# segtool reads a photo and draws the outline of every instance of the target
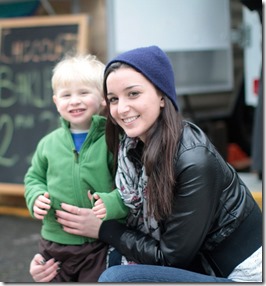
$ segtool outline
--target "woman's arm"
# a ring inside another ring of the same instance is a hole
[[[80,208],[68,204],[62,203],[61,207],[64,211],[56,210],[57,221],[62,225],[64,230],[69,233],[77,235],[85,236],[94,238],[98,238],[100,226],[101,226],[102,222],[98,216],[97,218],[95,213],[92,209]],[[128,212],[128,208],[122,204],[121,196],[117,190],[115,190],[109,193],[94,193],[104,198],[103,202],[109,206],[110,206],[107,211],[107,215],[106,220],[109,220],[115,217],[117,219],[124,217]],[[92,199],[92,195],[88,191],[88,196],[91,201]],[[114,210],[114,206],[118,208],[118,210]],[[110,209],[113,209],[114,213],[111,213]]]

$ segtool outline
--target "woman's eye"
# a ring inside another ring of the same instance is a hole
[[[129,95],[131,97],[135,97],[139,95],[139,92],[133,91],[135,92],[130,92]]]
[[[115,97],[110,97],[112,98],[108,98],[108,102],[110,103],[114,103],[118,101],[119,100]]]

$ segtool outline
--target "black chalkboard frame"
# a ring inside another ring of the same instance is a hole
[[[6,19],[0,20],[0,35],[2,39],[1,31],[7,28],[11,29],[16,28],[27,28],[31,29],[33,27],[55,27],[73,25],[77,26],[77,42],[76,51],[80,53],[87,53],[89,49],[89,15],[85,14],[77,14],[73,15],[67,15],[45,16],[32,17],[18,18]],[[0,196],[24,196],[24,185],[19,183],[7,182],[0,182]],[[1,212],[1,208],[0,206],[0,214]],[[1,46],[1,40],[0,43]]]

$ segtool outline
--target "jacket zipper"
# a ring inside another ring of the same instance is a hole
[[[74,156],[74,162],[77,164],[79,164],[80,153],[75,149],[74,148],[72,149]],[[84,242],[89,242],[90,240],[90,238],[84,237],[83,238],[83,242],[86,243]],[[82,151],[83,148],[82,147],[80,151]]]
[[[73,148],[74,158],[75,163],[79,163],[79,154],[77,150],[75,148],[74,150]]]

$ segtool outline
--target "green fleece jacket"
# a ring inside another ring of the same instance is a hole
[[[24,179],[25,189],[25,197],[28,208],[32,216],[34,203],[38,196],[48,192],[51,200],[51,208],[43,221],[41,233],[44,239],[62,244],[75,245],[80,245],[86,242],[93,242],[95,239],[74,235],[64,232],[60,224],[56,221],[55,214],[55,210],[61,209],[60,205],[62,202],[77,206],[81,208],[91,208],[92,204],[87,195],[88,189],[92,193],[96,192],[101,193],[107,193],[113,191],[113,194],[104,201],[106,207],[107,213],[105,220],[114,219],[123,219],[127,214],[128,210],[124,205],[118,192],[113,190],[114,180],[112,173],[113,160],[112,155],[107,149],[105,138],[105,127],[106,119],[101,116],[95,115],[92,119],[91,127],[85,141],[82,146],[79,153],[75,151],[74,143],[70,131],[68,123],[62,119],[62,127],[55,130],[41,139],[33,156],[32,163],[27,172]]]

